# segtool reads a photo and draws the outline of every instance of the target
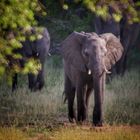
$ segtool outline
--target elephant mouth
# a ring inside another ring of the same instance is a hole
[[[101,75],[101,77],[104,72],[107,74],[111,74],[111,73],[106,67],[104,63],[103,67],[103,71]],[[91,69],[88,69],[88,75],[91,75],[92,73]]]
[[[111,73],[107,68],[103,59],[102,67],[102,71],[100,75],[101,77],[104,72],[107,74],[111,74]],[[92,70],[88,68],[87,71],[89,76],[90,75],[92,74]]]

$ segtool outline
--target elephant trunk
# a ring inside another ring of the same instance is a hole
[[[93,114],[93,122],[96,126],[100,126],[102,125],[103,117],[102,113],[103,111],[103,96],[104,92],[103,85],[104,87],[103,83],[104,85],[103,81],[103,77],[105,70],[107,73],[107,70],[105,66],[104,64],[103,66],[103,61],[99,58],[101,57],[96,56],[96,59],[89,58],[91,59],[89,60],[93,60],[88,62],[92,62],[88,64],[89,67],[87,68],[92,69],[88,71],[88,73],[89,75],[92,71],[93,81],[94,93],[95,97],[94,100],[95,104]]]
[[[93,113],[93,122],[95,126],[102,126],[103,118],[103,113],[102,115],[103,111],[103,95],[104,93],[102,85],[103,86],[102,80],[102,76],[99,75],[101,75],[99,71],[98,75],[97,73],[95,74],[93,74],[93,79],[94,95],[94,104],[95,102]]]

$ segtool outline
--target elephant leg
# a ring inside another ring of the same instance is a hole
[[[101,95],[102,98],[101,100],[103,104],[105,91],[106,78],[106,74],[105,72],[102,76],[101,80],[101,84],[102,92],[101,90],[102,96]]]
[[[93,87],[89,85],[87,88],[86,95],[86,106],[87,110],[86,115],[88,118],[88,111],[89,101],[93,88]]]
[[[12,93],[17,87],[17,79],[18,81],[17,77],[17,73],[16,72],[12,78]]]
[[[103,118],[103,113],[102,115],[103,111],[103,95],[104,93],[103,88],[104,90],[103,83],[103,77],[98,78],[100,77],[96,78],[98,79],[94,79],[94,96],[95,94],[94,100],[95,104],[93,114],[93,124],[96,126],[102,126]]]
[[[64,89],[65,87],[64,92],[68,101],[68,115],[69,121],[73,123],[76,119],[74,107],[74,103],[75,93],[75,89],[72,85],[71,82],[67,76],[65,76],[65,85]]]
[[[28,86],[31,91],[33,91],[35,87],[36,76],[34,74],[30,73],[28,75]]]
[[[41,90],[43,87],[45,82],[44,77],[44,65],[42,65],[42,67],[37,76],[36,85],[36,89],[39,90],[37,89]]]
[[[86,121],[87,117],[87,111],[86,100],[86,96],[85,98],[86,94],[86,88],[83,86],[79,86],[77,89],[77,111],[78,109],[77,116],[77,121],[80,122]]]
[[[88,109],[89,99],[89,98],[92,92],[93,88],[91,85],[88,85],[86,93],[86,105]]]

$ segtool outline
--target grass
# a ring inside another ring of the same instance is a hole
[[[24,131],[24,132],[21,130],[13,127],[9,128],[0,128],[0,140],[72,140],[113,140],[139,140],[140,136],[140,126],[132,126],[134,127],[126,126],[106,126],[101,128],[97,128],[86,126],[64,126],[60,128],[51,132],[45,131],[42,133],[37,133],[33,135],[29,135],[31,134],[27,131]]]
[[[76,126],[68,125],[67,112],[67,104],[63,104],[63,98],[62,98],[64,79],[63,74],[62,63],[58,62],[58,58],[50,58],[46,65],[46,83],[44,89],[40,92],[35,92],[31,93],[27,88],[27,77],[23,76],[19,77],[19,89],[15,93],[11,93],[11,89],[3,82],[0,87],[0,126],[1,124],[0,133],[0,140],[63,140],[67,140],[71,139],[76,140],[115,140],[139,140],[140,136],[140,111],[140,100],[139,96],[140,90],[140,74],[139,70],[132,70],[126,73],[123,77],[117,76],[106,86],[106,90],[104,106],[104,112],[105,126],[101,128],[96,128],[88,126]],[[93,104],[94,105],[93,101],[94,95],[90,99],[89,115],[89,119],[90,123],[92,119]],[[117,126],[121,124],[122,126]]]
[[[139,97],[140,91],[140,75],[139,70],[133,70],[129,72],[126,72],[124,76],[122,77],[119,76],[113,79],[113,80],[107,87],[108,90],[106,92],[107,95],[105,97],[105,120],[108,121],[106,122],[111,124],[115,123],[118,123],[123,124],[121,123],[132,124],[140,124],[140,111],[139,113],[140,107],[140,101]]]
[[[62,68],[57,67],[55,68],[54,69],[52,63],[49,62],[53,60],[50,60],[46,66],[46,68],[49,64],[49,68],[47,68],[47,74],[46,76],[47,80],[46,84],[44,88],[40,93],[40,91],[36,92],[30,92],[27,87],[27,82],[19,84],[20,86],[18,90],[14,93],[11,93],[11,89],[8,88],[5,83],[0,87],[1,94],[0,95],[0,123],[3,124],[13,124],[18,126],[21,125],[28,125],[26,124],[35,125],[40,125],[49,124],[52,120],[54,123],[56,118],[64,112],[66,111],[66,105],[63,105],[62,93],[63,93],[63,74]],[[19,80],[20,81],[20,79],[25,79],[21,81],[28,81],[25,77],[20,77]]]
[[[63,98],[62,96],[64,83],[63,70],[61,64],[58,65],[51,57],[47,62],[46,67],[47,72],[46,79],[46,83],[44,89],[40,92],[30,92],[27,88],[27,84],[26,77],[20,77],[19,81],[20,85],[19,89],[15,93],[11,93],[11,90],[5,83],[1,84],[0,89],[1,92],[0,97],[0,124],[3,125],[25,126],[27,125],[43,127],[51,127],[64,122],[67,121],[67,104],[63,104]],[[118,76],[113,79],[111,83],[107,85],[105,97],[104,108],[104,115],[105,123],[110,124],[140,124],[140,100],[139,96],[140,90],[140,76],[138,70],[132,70],[126,73],[123,77]],[[94,96],[90,97],[89,117],[89,121],[91,121],[92,113],[94,104],[93,101]],[[21,81],[26,81],[25,83]]]
[[[28,138],[27,134],[26,134],[20,130],[19,130],[15,128],[0,128],[0,140],[27,140]]]
[[[52,137],[50,137],[54,140],[86,140],[133,140],[139,140],[140,136],[140,132],[138,128],[124,127],[111,127],[97,128],[81,127],[77,127],[73,128],[69,127],[67,128],[62,128],[58,131],[53,133]]]

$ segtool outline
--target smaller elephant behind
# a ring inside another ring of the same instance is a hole
[[[64,74],[65,78],[64,85],[64,92],[68,101],[68,113],[69,121],[72,122],[76,119],[79,123],[80,122],[86,121],[87,117],[87,114],[89,98],[93,90],[94,90],[94,104],[95,104],[93,112],[93,124],[96,126],[102,126],[103,120],[103,102],[105,89],[105,85],[106,73],[109,73],[109,71],[114,64],[121,58],[123,51],[123,47],[117,37],[111,33],[107,33],[98,35],[96,33],[74,32],[73,32],[61,43],[61,47],[60,50],[64,60]],[[74,108],[74,103],[75,95],[77,95],[77,118],[76,116]]]
[[[28,73],[28,86],[31,91],[41,90],[43,88],[45,80],[44,79],[44,70],[45,70],[44,66],[46,59],[47,56],[49,51],[50,45],[50,37],[47,29],[45,28],[43,28],[42,33],[41,32],[42,36],[40,39],[35,39],[37,40],[32,41],[28,39],[27,39],[23,42],[22,43],[22,48],[15,51],[22,55],[22,59],[18,61],[23,68],[25,63],[27,59],[32,58],[39,60],[40,64],[41,64],[41,68],[37,75],[36,75],[32,73]],[[13,77],[12,86],[12,91],[14,91],[17,87],[17,73],[15,73]],[[32,28],[31,31],[31,35],[35,35],[37,33],[36,28]]]

